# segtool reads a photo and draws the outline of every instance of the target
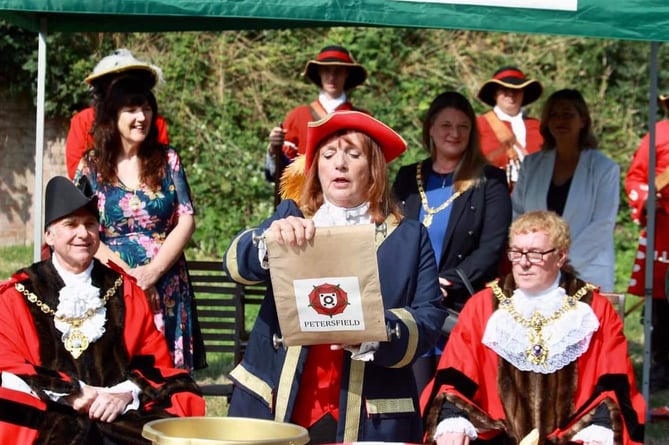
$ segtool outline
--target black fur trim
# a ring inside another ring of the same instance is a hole
[[[0,398],[0,421],[32,429],[38,429],[44,417],[44,411],[36,407],[13,401],[6,399]]]

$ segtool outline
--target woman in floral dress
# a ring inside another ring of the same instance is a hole
[[[75,176],[75,183],[81,176],[87,176],[98,196],[102,243],[96,255],[103,262],[111,261],[126,270],[146,292],[156,312],[156,324],[163,330],[175,367],[193,369],[206,366],[203,344],[197,321],[191,288],[183,252],[195,229],[194,210],[186,177],[178,155],[174,148],[158,143],[156,121],[157,105],[149,84],[136,77],[122,76],[111,83],[103,101],[97,104],[94,128],[95,149],[83,158]]]

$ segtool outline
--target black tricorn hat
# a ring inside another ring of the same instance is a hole
[[[497,70],[491,79],[485,82],[480,89],[477,96],[481,101],[493,107],[496,105],[495,92],[499,86],[517,90],[521,88],[524,92],[522,105],[525,106],[537,100],[541,95],[543,91],[543,87],[539,81],[532,79],[528,79],[522,71],[514,66],[506,66]]]
[[[367,73],[364,67],[356,62],[346,48],[338,45],[333,45],[322,48],[316,59],[308,61],[302,74],[318,86],[322,88],[320,77],[318,71],[318,66],[341,66],[346,67],[349,71],[344,87],[346,91],[361,85],[367,79]]]
[[[46,187],[45,196],[45,221],[44,225],[45,229],[52,223],[81,209],[85,209],[89,211],[99,220],[99,214],[97,206],[98,197],[93,193],[92,187],[87,177],[82,177],[76,185],[66,177],[60,176],[55,176],[49,180]]]

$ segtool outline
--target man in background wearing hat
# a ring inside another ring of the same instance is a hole
[[[291,110],[286,117],[281,125],[272,129],[269,136],[269,143],[265,170],[267,179],[278,184],[284,166],[291,162],[299,154],[305,154],[307,127],[308,122],[319,120],[332,112],[349,110],[364,111],[356,108],[348,99],[346,92],[364,83],[367,77],[367,73],[364,67],[356,62],[347,49],[341,46],[332,45],[324,47],[320,52],[315,60],[308,61],[302,75],[319,87],[320,91],[318,98],[310,104],[301,105]],[[278,202],[278,192],[275,197]]]
[[[669,119],[664,118],[656,123],[656,163],[655,170],[656,206],[653,275],[652,293],[653,299],[651,344],[652,348],[652,363],[650,377],[651,390],[659,390],[669,387],[669,302],[665,282],[669,268],[669,233],[666,229],[669,225]],[[648,199],[649,157],[649,134],[646,134],[642,139],[635,153],[626,176],[625,186],[631,211],[632,220],[642,227],[637,253],[627,293],[639,296],[645,296],[646,247],[647,241],[646,226],[647,222],[646,207]],[[669,418],[669,406],[653,410],[652,415]],[[659,100],[666,114],[669,110],[669,96],[662,95]]]
[[[162,70],[156,66],[136,59],[129,50],[122,48],[115,50],[112,54],[101,59],[92,72],[85,80],[91,91],[93,98],[93,105],[103,98],[111,81],[120,76],[132,76],[139,82],[145,82],[150,90],[157,84],[163,81]],[[95,117],[94,105],[75,114],[70,121],[70,126],[66,141],[66,163],[68,175],[72,180],[81,159],[86,152],[94,148],[94,144],[92,130]],[[159,133],[159,143],[169,144],[166,120],[160,115],[156,119],[156,123]]]
[[[204,415],[204,401],[195,383],[187,372],[173,368],[163,335],[155,328],[149,304],[143,291],[122,273],[104,266],[92,257],[99,245],[97,200],[87,181],[82,182],[83,193],[65,177],[57,176],[48,181],[45,196],[45,239],[53,252],[51,258],[20,270],[0,285],[0,443],[88,444],[132,444],[147,443],[141,437],[142,426],[148,421],[166,417]]]
[[[481,149],[491,164],[506,170],[510,188],[517,181],[520,164],[526,155],[537,151],[541,148],[542,140],[539,129],[540,123],[538,119],[530,118],[523,116],[522,107],[536,101],[542,93],[542,86],[538,81],[526,78],[522,71],[512,66],[505,66],[496,71],[492,78],[484,83],[480,89],[477,97],[484,103],[494,108],[476,119],[481,138]]]

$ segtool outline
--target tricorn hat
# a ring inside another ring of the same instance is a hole
[[[363,84],[367,77],[367,73],[364,67],[355,61],[347,49],[341,46],[331,45],[323,48],[320,52],[315,60],[311,60],[306,63],[304,71],[302,75],[306,77],[321,88],[321,81],[318,69],[319,66],[343,66],[348,68],[349,73],[343,89],[348,90]]]
[[[76,185],[66,177],[60,176],[55,176],[49,180],[46,187],[45,196],[45,220],[44,227],[46,228],[52,223],[81,209],[85,209],[89,211],[99,219],[99,214],[97,206],[98,198],[94,193],[87,177],[82,177]]]
[[[336,111],[317,121],[308,122],[307,139],[305,154],[305,169],[307,173],[311,165],[317,148],[325,139],[334,134],[342,131],[351,130],[366,134],[378,144],[383,152],[385,160],[389,163],[405,151],[407,147],[406,141],[396,132],[391,128],[368,114],[358,111]]]
[[[480,89],[477,96],[482,102],[494,107],[496,104],[495,93],[498,87],[500,86],[512,89],[523,89],[524,93],[522,105],[527,105],[535,101],[541,96],[543,89],[541,83],[536,80],[527,78],[521,70],[514,66],[505,66],[496,71],[491,79],[485,82]]]
[[[122,73],[126,74],[145,75],[148,81],[148,88],[151,89],[158,83],[164,82],[162,71],[159,67],[135,58],[130,50],[123,48],[114,51],[111,55],[107,56],[100,60],[91,73],[85,80],[87,84],[92,85],[104,78],[108,78]]]

